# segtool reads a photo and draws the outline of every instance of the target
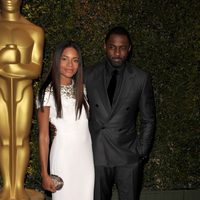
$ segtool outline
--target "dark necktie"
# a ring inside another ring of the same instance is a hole
[[[114,95],[117,83],[117,78],[118,72],[119,71],[115,70],[112,72],[112,76],[109,83],[107,90],[108,95],[110,102],[111,106],[112,104]]]

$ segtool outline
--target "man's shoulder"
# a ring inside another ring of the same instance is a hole
[[[105,60],[103,59],[99,61],[90,66],[90,68],[94,69],[92,70],[97,70],[105,67]]]
[[[134,75],[135,75],[141,78],[144,77],[144,78],[149,76],[150,74],[147,70],[140,68],[134,65],[135,64],[128,63],[127,66],[128,71]]]
[[[105,61],[104,60],[100,60],[102,61],[97,62],[94,64],[90,66],[84,68],[86,69],[83,71],[85,71],[85,75],[87,75],[87,76],[91,74],[93,74],[94,76],[94,74],[99,72],[104,69],[105,65]]]

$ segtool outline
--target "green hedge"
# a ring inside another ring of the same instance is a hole
[[[148,163],[145,167],[144,182],[144,188],[151,190],[158,190],[190,188],[200,188],[199,154],[200,124],[200,89],[199,91],[200,80],[200,4],[199,0],[151,0],[153,1],[139,0],[130,1],[122,0],[109,0],[105,1],[97,0],[50,0],[46,1],[38,0],[27,0],[23,2],[22,12],[28,19],[42,27],[45,31],[45,43],[43,69],[42,77],[34,83],[34,87],[36,91],[40,82],[45,76],[49,67],[52,50],[58,42],[67,39],[74,39],[80,43],[84,57],[86,67],[97,61],[104,55],[103,44],[105,35],[108,29],[115,25],[124,25],[130,32],[132,37],[134,53],[132,62],[142,69],[150,71],[152,75],[156,101],[157,115],[157,128],[154,146]],[[27,172],[26,186],[41,189],[40,182],[39,164],[38,155],[38,130],[36,116],[34,113],[33,120],[33,126],[31,136],[31,156],[30,165]]]

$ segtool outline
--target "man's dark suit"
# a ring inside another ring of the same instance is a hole
[[[111,107],[108,97],[105,82],[105,59],[103,61],[86,70],[85,77],[85,81],[88,99],[90,107],[89,125],[92,138],[94,157],[95,166],[107,166],[111,167],[131,165],[139,163],[143,157],[148,156],[152,143],[155,125],[155,111],[153,90],[149,74],[133,66],[126,64],[120,89],[115,102],[113,106]],[[140,115],[140,120],[139,125],[140,127],[139,136],[136,131],[136,124],[139,111]]]

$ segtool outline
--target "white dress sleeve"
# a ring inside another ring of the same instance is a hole
[[[53,95],[52,90],[50,87],[51,86],[48,86],[45,91],[44,98],[43,106],[51,106],[52,100]],[[41,107],[40,102],[39,104],[38,94],[36,97],[36,107],[37,109]]]

